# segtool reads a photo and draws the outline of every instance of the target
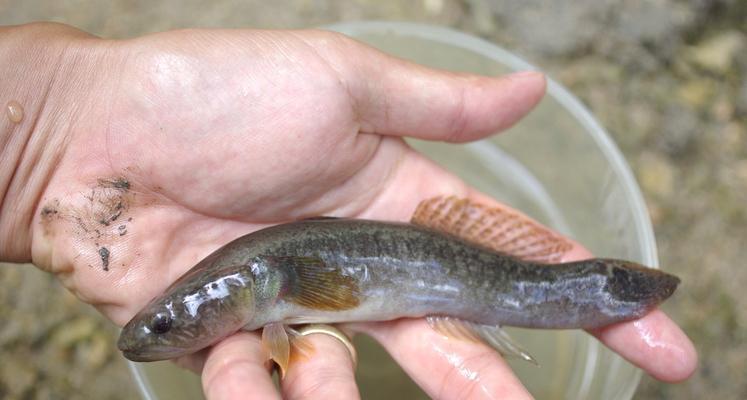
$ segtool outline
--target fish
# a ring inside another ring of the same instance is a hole
[[[592,329],[641,318],[673,294],[681,280],[675,276],[631,261],[601,258],[560,262],[573,245],[566,239],[517,212],[451,196],[442,196],[421,201],[409,223],[332,217],[316,217],[267,227],[233,240],[203,259],[145,306],[124,326],[117,344],[126,359],[143,362],[177,358],[204,349],[240,330],[253,331],[262,329],[262,344],[282,371],[287,371],[292,344],[301,339],[293,327],[300,324],[390,320],[425,317],[432,328],[452,338],[486,343],[502,354],[537,363],[532,356],[501,329],[505,326],[544,329]]]

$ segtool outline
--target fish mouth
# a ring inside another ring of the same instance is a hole
[[[138,362],[150,362],[167,360],[179,357],[188,354],[182,350],[178,349],[143,350],[135,349],[122,349],[120,346],[120,350],[125,358],[131,361]]]
[[[122,353],[125,358],[131,361],[138,362],[143,362],[160,361],[157,359],[153,359],[153,358],[135,351],[126,350],[122,350]]]
[[[151,347],[149,348],[145,347],[131,346],[131,342],[130,342],[121,336],[117,343],[118,348],[126,359],[137,362],[147,362],[167,360],[187,354],[183,349],[168,347]]]

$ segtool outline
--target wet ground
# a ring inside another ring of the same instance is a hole
[[[677,385],[666,385],[644,377],[636,399],[747,398],[744,369],[747,364],[747,297],[743,294],[747,281],[747,134],[747,2],[741,0],[715,0],[615,2],[611,0],[541,1],[468,0],[378,1],[252,1],[174,2],[119,1],[90,3],[79,1],[36,1],[14,2],[0,0],[0,25],[45,20],[64,22],[99,35],[118,38],[181,27],[251,27],[300,28],[344,20],[383,19],[435,23],[476,34],[516,52],[544,69],[578,95],[611,133],[635,171],[652,215],[663,266],[684,279],[678,294],[663,307],[687,330],[702,356],[699,369],[690,381]],[[137,397],[130,377],[114,346],[114,328],[88,307],[79,303],[48,276],[29,267],[0,267],[0,398],[122,399]]]

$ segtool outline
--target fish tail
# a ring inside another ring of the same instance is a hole
[[[678,277],[660,270],[646,267],[636,263],[628,261],[611,259],[598,259],[594,262],[605,264],[608,275],[606,291],[612,298],[620,302],[634,302],[642,304],[646,308],[652,308],[667,299],[673,294],[680,282]]]

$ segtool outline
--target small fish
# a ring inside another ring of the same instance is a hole
[[[126,358],[135,361],[152,361],[174,358],[201,350],[240,330],[262,330],[262,343],[284,372],[287,368],[291,344],[298,339],[291,325],[311,323],[333,323],[357,321],[383,321],[406,317],[426,317],[431,327],[447,336],[485,342],[503,354],[534,361],[532,357],[508,336],[499,326],[553,329],[595,328],[642,317],[671,295],[679,283],[678,277],[625,260],[597,259],[558,263],[571,246],[567,240],[515,213],[452,197],[439,197],[421,202],[410,223],[322,217],[273,226],[238,238],[208,256],[170,286],[163,295],[155,298],[124,327],[117,345]]]

